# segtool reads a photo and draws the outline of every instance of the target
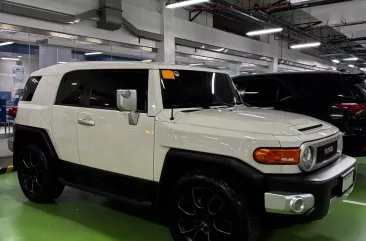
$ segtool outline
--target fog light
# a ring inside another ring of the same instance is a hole
[[[291,212],[296,213],[301,213],[305,208],[305,206],[303,198],[299,197],[294,197],[290,202],[289,207]]]

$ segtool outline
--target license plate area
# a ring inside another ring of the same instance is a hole
[[[342,175],[342,193],[343,193],[349,189],[354,183],[355,177],[355,170],[353,167],[353,169],[346,173]]]

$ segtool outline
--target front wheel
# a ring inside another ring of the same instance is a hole
[[[261,228],[258,216],[254,210],[256,208],[251,208],[247,199],[243,194],[234,189],[222,178],[212,172],[197,172],[186,176],[180,179],[173,190],[168,211],[168,220],[172,236],[175,241],[255,241],[259,239]]]
[[[37,203],[44,203],[51,202],[62,194],[64,187],[57,179],[57,176],[50,160],[47,156],[43,149],[38,146],[33,144],[29,144],[24,147],[21,151],[18,160],[17,164],[18,174],[18,179],[22,190],[25,196],[30,200]]]

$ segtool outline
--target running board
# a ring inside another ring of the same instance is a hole
[[[147,201],[142,202],[118,195],[103,191],[98,190],[81,184],[77,184],[66,181],[62,178],[57,179],[63,184],[67,186],[85,191],[95,194],[113,199],[127,204],[133,206],[141,208],[150,208],[152,207],[152,203]]]

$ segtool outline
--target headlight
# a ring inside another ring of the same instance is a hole
[[[315,164],[315,154],[313,148],[308,146],[303,151],[301,155],[300,162],[300,168],[305,171],[307,171],[311,169]]]

